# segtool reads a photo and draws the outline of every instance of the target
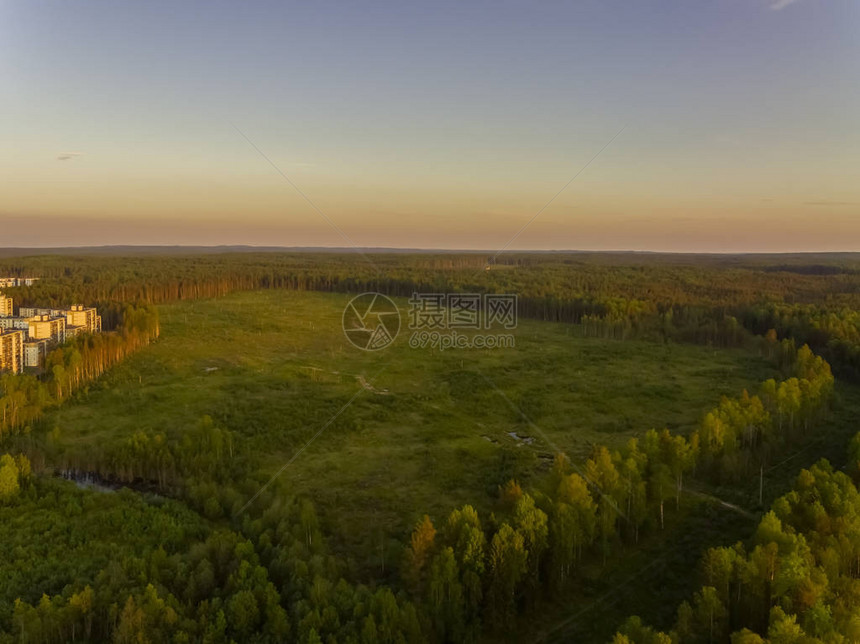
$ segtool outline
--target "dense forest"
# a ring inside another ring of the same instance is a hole
[[[860,640],[860,599],[858,581],[860,558],[857,535],[860,528],[860,494],[857,490],[859,433],[851,443],[849,457],[852,465],[848,473],[834,469],[826,460],[800,472],[792,489],[774,502],[747,543],[709,549],[703,556],[699,571],[703,586],[693,597],[679,606],[674,629],[668,633],[656,631],[637,617],[631,617],[613,638],[614,644],[689,643],[730,641],[734,644],[854,642]]]
[[[9,290],[18,303],[40,305],[77,301],[99,305],[109,332],[77,338],[52,351],[43,377],[4,375],[0,381],[0,432],[6,452],[0,459],[0,568],[0,642],[120,641],[438,642],[491,641],[507,637],[550,596],[576,586],[583,560],[604,562],[666,528],[667,516],[682,509],[685,491],[695,480],[721,486],[741,485],[808,440],[829,416],[835,378],[856,379],[860,373],[860,275],[854,258],[819,258],[813,265],[789,256],[774,264],[762,258],[683,258],[511,255],[487,267],[483,255],[371,255],[369,263],[356,256],[299,253],[286,255],[203,255],[195,257],[29,257],[0,259],[0,273],[43,276],[34,286]],[[243,449],[243,440],[205,416],[178,437],[155,431],[135,432],[117,446],[52,453],[49,429],[38,424],[43,410],[72,397],[126,356],[159,337],[158,304],[261,288],[410,294],[414,291],[516,292],[523,317],[577,324],[586,336],[744,347],[770,359],[783,376],[719,401],[689,435],[647,428],[620,450],[597,444],[583,464],[559,454],[546,474],[527,488],[512,479],[497,489],[492,513],[483,516],[471,505],[451,509],[449,516],[423,517],[405,538],[405,555],[385,582],[357,578],[353,563],[332,554],[312,502],[275,485],[245,511],[258,456]],[[775,502],[748,544],[709,550],[702,561],[702,589],[680,607],[672,633],[661,633],[633,617],[617,633],[615,642],[749,642],[852,641],[859,636],[854,581],[858,574],[857,491],[848,475],[822,463],[800,473],[794,488]],[[94,472],[119,492],[99,495],[45,474],[66,470]],[[860,437],[851,445],[850,462],[860,459]]]
[[[662,530],[666,508],[678,505],[686,473],[715,471],[719,476],[744,476],[738,465],[757,455],[770,454],[791,438],[793,428],[812,425],[825,406],[832,379],[826,363],[803,347],[790,366],[790,379],[762,384],[763,393],[790,387],[790,393],[758,399],[745,393],[737,400],[723,400],[690,438],[651,430],[618,453],[599,446],[581,469],[559,454],[550,474],[529,494],[514,480],[499,490],[497,513],[482,519],[470,505],[454,510],[438,530],[427,515],[414,529],[401,570],[402,587],[395,592],[383,587],[372,590],[346,582],[344,564],[329,556],[311,503],[305,499],[284,503],[274,493],[259,516],[239,515],[242,495],[228,485],[233,438],[205,418],[175,445],[160,437],[130,436],[127,449],[111,457],[98,470],[131,481],[150,480],[160,491],[173,491],[210,519],[231,517],[232,530],[202,538],[204,528],[191,512],[165,520],[178,535],[140,534],[140,554],[96,568],[103,557],[91,553],[68,561],[89,583],[58,588],[57,594],[27,601],[29,574],[25,545],[16,546],[17,574],[9,578],[17,596],[6,623],[16,641],[61,641],[112,636],[117,641],[157,641],[166,638],[214,641],[270,641],[288,636],[292,623],[299,641],[467,641],[502,630],[543,595],[573,583],[583,556],[609,557],[616,549],[635,545],[642,530]],[[18,518],[9,527],[64,511],[84,521],[93,504],[130,504],[132,508],[99,507],[99,512],[128,514],[156,512],[127,491],[112,501],[94,501],[81,491],[31,476],[28,459],[6,455],[1,473],[5,511]],[[93,540],[110,550],[110,532],[87,536],[88,522],[67,535],[78,547]],[[186,490],[177,493],[177,472],[185,478]],[[148,532],[143,519],[140,528],[126,523],[122,529]],[[713,440],[717,423],[722,442]]]
[[[15,275],[40,275],[47,278],[31,287],[10,288],[10,295],[25,305],[50,305],[81,300],[99,306],[107,327],[119,324],[126,303],[161,303],[176,300],[218,296],[237,290],[277,288],[358,293],[372,291],[407,297],[414,292],[482,292],[518,294],[519,315],[530,318],[586,324],[589,333],[621,338],[635,335],[658,339],[670,338],[719,346],[741,345],[773,328],[781,338],[789,337],[823,355],[844,378],[860,378],[860,262],[852,255],[782,256],[769,260],[764,256],[666,256],[647,254],[505,254],[491,261],[484,254],[371,254],[299,253],[267,254],[249,253],[159,256],[145,254],[125,255],[119,263],[114,256],[47,256],[0,258],[0,273]]]

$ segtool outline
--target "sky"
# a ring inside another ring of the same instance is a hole
[[[0,0],[0,247],[148,244],[510,249],[648,250],[682,252],[860,251],[860,4],[855,0],[656,0],[359,2],[187,1]]]

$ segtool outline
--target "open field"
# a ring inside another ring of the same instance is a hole
[[[582,338],[578,326],[520,321],[514,349],[434,351],[407,346],[406,301],[400,301],[405,326],[393,347],[370,354],[349,345],[340,326],[347,295],[263,291],[164,306],[161,310],[162,339],[120,365],[78,399],[52,411],[46,418],[54,450],[80,453],[124,441],[136,431],[158,431],[177,436],[207,415],[239,437],[235,455],[257,463],[261,482],[291,458],[320,428],[337,416],[313,444],[281,475],[289,490],[312,497],[334,541],[361,560],[373,559],[375,539],[403,536],[423,512],[440,517],[465,502],[485,508],[497,486],[512,476],[525,480],[546,467],[555,451],[546,438],[577,460],[587,455],[593,442],[615,446],[652,427],[686,432],[724,395],[734,395],[775,374],[771,364],[742,350],[712,350],[707,347]]]

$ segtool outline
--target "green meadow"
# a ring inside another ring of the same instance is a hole
[[[161,339],[136,354],[66,404],[50,411],[44,421],[55,457],[119,444],[138,431],[161,432],[175,438],[207,416],[235,435],[235,457],[253,463],[253,482],[235,482],[251,490],[291,461],[278,479],[285,490],[312,498],[334,547],[364,563],[385,556],[385,542],[401,540],[424,512],[437,519],[466,502],[488,510],[498,485],[513,477],[525,482],[548,468],[557,449],[581,463],[595,444],[617,446],[653,427],[689,432],[722,395],[735,395],[776,374],[773,364],[744,350],[716,350],[701,346],[587,338],[576,325],[519,320],[514,349],[422,349],[409,347],[408,302],[399,300],[403,325],[394,345],[373,353],[352,347],[342,329],[342,314],[350,296],[286,291],[258,291],[161,306]]]

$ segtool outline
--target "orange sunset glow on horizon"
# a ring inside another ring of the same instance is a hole
[[[510,249],[648,250],[678,252],[860,251],[860,87],[858,82],[860,8],[854,3],[748,1],[696,6],[665,2],[525,6],[517,3],[457,5],[290,7],[276,3],[151,3],[124,10],[106,3],[0,3],[0,70],[7,90],[0,151],[0,248],[140,244],[498,249],[513,239]]]

